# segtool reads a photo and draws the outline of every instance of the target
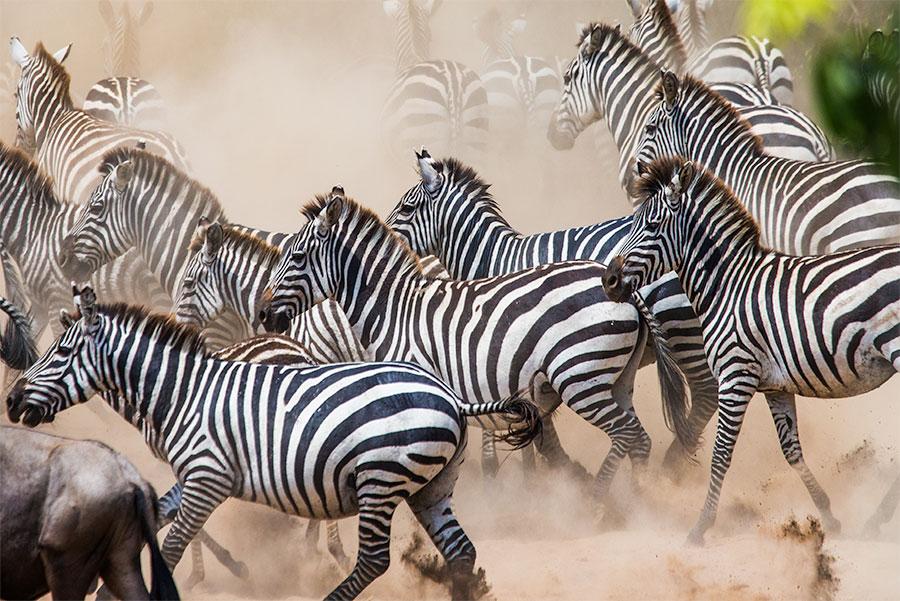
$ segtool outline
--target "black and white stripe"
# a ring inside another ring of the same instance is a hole
[[[352,572],[327,598],[352,599],[389,567],[390,524],[396,507],[405,501],[448,563],[454,594],[466,599],[474,579],[475,550],[452,513],[451,500],[466,441],[466,417],[485,414],[509,425],[508,441],[527,444],[538,432],[535,408],[518,399],[478,405],[464,405],[446,385],[414,365],[398,363],[343,364],[305,368],[223,361],[209,356],[195,330],[134,307],[94,305],[90,288],[81,292],[81,316],[15,386],[8,401],[11,420],[34,426],[99,391],[117,392],[139,418],[144,435],[153,452],[169,462],[183,488],[180,507],[162,546],[162,554],[172,569],[214,509],[229,497],[264,504],[282,512],[307,518],[330,519],[359,515],[360,531],[358,560]]]
[[[5,330],[0,338],[0,362],[14,370],[23,370],[28,368],[36,361],[37,357],[34,339],[31,329],[31,320],[25,312],[5,297],[0,296],[0,310],[6,314],[8,319]]]
[[[839,531],[840,524],[831,513],[829,499],[805,463],[798,434],[795,395],[819,398],[853,397],[875,389],[900,370],[900,244],[817,256],[788,256],[766,247],[759,228],[724,182],[680,158],[652,162],[637,186],[643,202],[635,216],[633,228],[606,280],[611,297],[624,299],[630,289],[646,285],[674,269],[701,321],[709,364],[719,383],[719,417],[709,489],[703,512],[689,539],[699,543],[715,519],[721,489],[749,402],[756,391],[765,393],[786,460],[799,474],[830,531]]]
[[[328,297],[340,304],[369,354],[378,360],[395,359],[411,360],[445,380],[469,404],[499,398],[528,387],[537,399],[544,382],[556,393],[544,410],[552,410],[562,401],[590,423],[604,430],[613,442],[596,479],[597,494],[602,500],[623,457],[628,453],[638,473],[648,463],[650,439],[631,407],[632,382],[644,350],[647,333],[636,308],[608,302],[601,288],[602,265],[592,262],[575,262],[547,265],[498,277],[469,281],[430,279],[423,275],[414,253],[379,218],[350,199],[334,193],[307,206],[304,212],[311,221],[300,231],[274,271],[260,311],[266,329],[285,329],[290,319]],[[666,349],[657,347],[664,403],[676,420],[685,420],[683,381]]]
[[[900,182],[877,165],[864,161],[836,161],[813,163],[783,159],[766,154],[746,124],[730,105],[701,82],[689,76],[681,79],[667,71],[662,76],[654,107],[639,142],[638,169],[660,156],[682,156],[704,166],[727,184],[741,200],[760,227],[763,243],[779,251],[794,254],[819,254],[900,241]]]
[[[88,92],[83,105],[84,112],[98,119],[137,128],[160,129],[165,125],[165,106],[162,96],[150,82],[136,77],[126,77],[118,76],[101,80],[94,84]]]
[[[396,28],[395,49],[397,60],[397,78],[390,91],[382,112],[383,131],[390,149],[398,156],[405,156],[408,151],[424,143],[448,149],[461,154],[484,152],[487,141],[488,129],[487,94],[477,73],[459,62],[430,58],[430,27],[428,22],[439,2],[432,0],[385,0],[384,5],[385,12],[394,19]]]

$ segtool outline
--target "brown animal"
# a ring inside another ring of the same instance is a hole
[[[12,427],[0,427],[0,587],[0,597],[7,599],[34,599],[50,592],[54,599],[83,599],[99,575],[117,599],[178,599],[177,588],[159,550],[155,535],[157,529],[156,494],[127,459],[99,442],[73,440]],[[140,553],[145,543],[149,544],[151,555],[152,587],[148,593],[141,571]]]

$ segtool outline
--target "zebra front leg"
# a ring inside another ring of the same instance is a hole
[[[343,571],[349,571],[351,567],[350,559],[346,554],[340,537],[339,526],[337,520],[327,520],[326,525],[327,547],[331,555]]]
[[[795,398],[793,394],[779,393],[766,393],[766,398],[773,418],[783,454],[788,463],[800,476],[821,515],[826,530],[835,534],[839,533],[841,529],[841,523],[832,515],[829,497],[805,463],[799,438]]]
[[[496,443],[493,432],[486,428],[482,428],[481,456],[481,461],[483,476],[488,479],[494,479],[499,471],[499,463],[496,448]]]
[[[871,538],[878,535],[881,526],[891,520],[900,501],[900,475],[898,475],[874,514],[867,521],[863,530],[864,536]]]
[[[390,563],[390,542],[391,522],[399,499],[390,498],[382,498],[383,488],[379,487],[366,494],[364,490],[357,494],[360,501],[359,518],[359,547],[356,564],[350,574],[326,597],[326,601],[347,601],[355,598],[373,581],[387,571]]]
[[[182,489],[182,498],[171,527],[164,540],[161,551],[168,566],[173,571],[180,560],[187,546],[197,535],[214,509],[227,499],[231,486],[225,483],[205,478],[187,479]]]
[[[309,557],[315,556],[317,553],[317,546],[321,521],[316,519],[310,519],[305,530],[303,546],[304,548],[304,553]]]
[[[756,388],[749,391],[727,393],[724,398],[720,398],[717,430],[712,459],[709,487],[704,506],[698,521],[688,535],[688,543],[703,546],[705,532],[715,523],[722,484],[732,459],[734,447],[751,397]]]

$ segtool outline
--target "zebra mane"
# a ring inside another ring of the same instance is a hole
[[[457,187],[477,187],[477,200],[491,213],[499,218],[503,218],[499,205],[489,191],[490,185],[481,178],[474,168],[453,157],[449,157],[435,162],[435,169],[442,172]]]
[[[130,331],[142,330],[142,335],[153,338],[164,344],[186,350],[192,354],[206,357],[210,355],[202,338],[199,329],[191,325],[177,322],[172,314],[164,313],[155,313],[143,306],[123,303],[97,304],[98,312],[109,317]]]
[[[726,114],[735,127],[741,129],[741,136],[750,143],[752,152],[757,155],[765,155],[765,149],[762,140],[753,132],[749,123],[737,110],[734,106],[700,80],[690,75],[685,75],[680,78],[680,86],[677,103],[682,106],[691,106],[696,107],[698,103],[693,100],[698,99],[702,101],[698,104],[705,108],[709,106],[714,109],[713,114],[704,113],[704,119],[712,121],[720,114]],[[662,84],[660,80],[655,89],[655,98],[661,102],[664,97]]]
[[[70,85],[71,79],[65,68],[55,59],[51,53],[46,50],[42,42],[38,42],[34,54],[37,59],[48,68],[52,80],[58,83],[58,89],[62,95],[62,100],[66,108],[73,108],[73,104],[70,93]]]
[[[688,186],[690,191],[689,198],[693,199],[704,198],[703,202],[726,205],[728,212],[739,216],[741,222],[751,233],[754,240],[761,246],[759,225],[728,185],[722,181],[712,173],[695,162],[693,176]],[[671,184],[673,175],[681,170],[686,161],[681,157],[666,156],[652,161],[641,176],[637,178],[635,185],[637,196],[643,202],[662,192],[664,188]]]
[[[652,13],[654,22],[658,23],[663,30],[666,37],[674,46],[673,50],[676,70],[680,72],[684,69],[687,63],[687,53],[673,17],[666,0],[654,0],[650,6]]]
[[[640,61],[645,65],[651,68],[658,70],[660,66],[650,58],[625,35],[619,30],[618,26],[613,26],[603,23],[594,22],[587,25],[582,29],[581,39],[576,46],[580,47],[585,38],[590,37],[591,33],[596,29],[600,32],[602,38],[611,37],[615,39],[624,49],[628,58]]]
[[[165,158],[151,152],[134,147],[119,147],[108,152],[103,156],[98,171],[106,177],[116,166],[125,161],[132,161],[136,174],[146,165],[158,172],[156,175],[163,175],[156,180],[164,179],[166,184],[174,184],[173,189],[187,188],[192,193],[208,204],[214,210],[206,214],[212,216],[212,212],[223,214],[224,210],[216,195],[208,188],[181,170]],[[160,185],[159,180],[155,184]]]
[[[32,158],[17,148],[6,145],[0,140],[0,174],[7,173],[16,173],[11,180],[23,183],[30,192],[30,198],[51,206],[58,206],[62,203],[53,190],[54,183],[52,178],[44,172]],[[0,176],[0,181],[7,179]]]
[[[402,253],[407,262],[414,266],[417,273],[430,279],[435,279],[425,275],[420,260],[401,236],[396,233],[373,211],[349,197],[344,197],[343,201],[348,221],[356,221],[364,225],[365,231],[359,232],[360,237],[378,242],[387,241],[395,248],[397,253]],[[301,213],[311,222],[318,217],[331,198],[331,195],[317,195],[313,199],[301,208]]]
[[[223,232],[223,246],[227,246],[243,256],[252,256],[277,261],[281,256],[281,250],[266,241],[231,224],[221,224]],[[206,238],[198,233],[193,236],[188,249],[193,252],[200,251]]]

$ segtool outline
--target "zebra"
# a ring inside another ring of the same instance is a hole
[[[678,31],[690,62],[687,72],[710,83],[725,84],[746,84],[766,90],[779,104],[789,106],[793,104],[793,78],[782,52],[767,39],[741,36],[729,36],[709,45],[705,14],[713,0],[668,0],[667,5],[676,18]],[[628,0],[636,17],[640,10],[640,3],[635,0]]]
[[[105,68],[110,77],[96,82],[88,92],[83,105],[83,110],[94,117],[118,124],[155,129],[162,127],[165,120],[165,106],[161,95],[151,83],[139,77],[141,71],[139,38],[137,34],[138,28],[146,23],[153,9],[153,2],[145,2],[137,15],[132,14],[128,3],[123,4],[121,10],[117,14],[109,0],[99,0],[99,10],[108,30],[108,35],[103,45]]]
[[[775,250],[796,255],[819,254],[900,241],[900,182],[873,163],[859,160],[812,163],[790,160],[767,155],[759,142],[732,107],[703,83],[689,76],[681,78],[667,70],[661,76],[656,95],[656,106],[647,120],[638,147],[636,168],[639,174],[653,159],[667,155],[678,155],[701,164],[730,186],[759,224],[763,242]]]
[[[136,306],[99,304],[88,286],[77,297],[80,317],[16,383],[7,400],[9,419],[33,427],[99,391],[115,392],[141,422],[145,440],[157,455],[168,460],[182,486],[181,503],[162,546],[163,557],[172,569],[213,510],[229,497],[263,504],[293,516],[334,519],[359,514],[359,552],[355,568],[327,599],[352,599],[389,567],[390,524],[396,507],[404,500],[446,560],[454,598],[468,598],[474,582],[475,549],[453,514],[450,502],[466,444],[466,417],[484,415],[495,418],[509,428],[502,438],[514,445],[526,444],[539,433],[538,409],[518,397],[480,405],[463,404],[449,387],[416,366],[403,363],[354,363],[302,368],[218,360],[210,356],[196,330]]]
[[[31,321],[27,314],[5,297],[0,296],[0,311],[6,313],[8,319],[4,333],[0,338],[0,362],[12,369],[18,371],[24,370],[31,366],[37,359],[37,353],[31,327]]]
[[[585,28],[581,44],[564,77],[564,88],[555,116],[548,129],[548,138],[554,147],[561,150],[571,148],[579,134],[592,123],[604,117],[619,151],[619,179],[626,191],[633,176],[633,163],[639,138],[647,118],[655,106],[652,92],[659,79],[660,67],[645,57],[643,52],[622,34],[619,29],[602,24],[592,24]],[[770,133],[768,107],[737,107],[739,113],[756,119],[762,135]],[[769,142],[775,147],[783,147],[783,140],[774,135]],[[816,152],[811,152],[809,158],[815,158]]]
[[[561,91],[562,83],[557,67],[544,59],[532,56],[524,56],[516,52],[513,44],[514,38],[525,30],[527,22],[523,14],[507,22],[497,8],[491,8],[475,21],[475,31],[484,46],[481,79],[487,94],[487,100],[490,112],[489,119],[492,137],[504,136],[509,144],[514,144],[522,138],[523,133],[543,132],[557,102]]]
[[[77,202],[86,198],[99,179],[95,170],[97,164],[106,152],[117,147],[144,142],[148,148],[182,167],[187,167],[187,161],[179,144],[167,134],[135,129],[101,120],[73,107],[69,91],[70,77],[62,65],[70,50],[71,44],[52,55],[39,43],[34,53],[30,56],[18,38],[12,37],[11,42],[12,59],[22,68],[17,90],[17,135],[35,150],[36,160],[54,181],[55,188],[61,197]]]
[[[290,238],[286,236],[278,246],[270,244],[259,236],[251,234],[244,227],[218,223],[202,218],[195,231],[190,247],[192,254],[187,264],[174,308],[178,321],[201,328],[226,310],[230,310],[245,320],[247,326],[255,332],[262,328],[256,309],[271,275],[283,252],[289,249]],[[318,363],[369,361],[373,359],[356,336],[344,312],[334,300],[328,299],[304,312],[291,322],[289,336],[300,341]],[[495,476],[499,468],[493,432],[482,428],[482,471],[488,477]],[[555,452],[562,453],[552,419],[544,419],[541,447],[545,455]],[[440,262],[432,256],[421,260],[422,271],[429,278],[449,278]],[[534,459],[529,450],[523,451],[523,462],[527,465]],[[335,187],[332,192],[343,194],[343,188]]]
[[[708,493],[702,514],[688,540],[701,545],[706,531],[714,523],[722,485],[750,398],[758,391],[765,394],[786,460],[801,476],[829,531],[840,532],[840,523],[832,514],[828,497],[804,461],[798,433],[795,395],[820,398],[843,398],[874,390],[900,370],[900,244],[851,250],[820,256],[791,256],[767,248],[760,228],[726,184],[711,173],[681,158],[666,158],[650,164],[636,185],[644,201],[636,213],[631,232],[606,276],[605,285],[611,299],[628,300],[629,292],[675,270],[702,323],[709,365],[719,382],[719,417]]]
[[[35,338],[39,337],[47,325],[56,326],[56,312],[70,305],[70,279],[65,275],[59,258],[65,235],[74,223],[80,206],[60,199],[54,190],[52,182],[33,160],[19,149],[7,147],[0,141],[0,237],[1,253],[8,294],[17,305],[29,308],[33,320]],[[147,302],[159,306],[164,300],[149,293],[151,283],[144,279],[121,279],[111,282],[98,279],[104,293],[121,298],[142,298]]]
[[[526,236],[512,228],[501,214],[498,204],[489,191],[489,187],[472,168],[452,158],[436,162],[424,148],[416,154],[421,181],[403,195],[385,222],[420,256],[433,255],[445,265],[453,279],[469,280],[503,275],[549,263],[590,259],[607,265],[631,229],[632,217],[628,216],[588,226]],[[703,430],[717,407],[717,384],[708,370],[699,323],[675,276],[657,286],[644,290],[643,295],[667,335],[673,354],[691,386],[690,446],[682,448],[680,440],[673,441],[665,455],[664,466],[674,472],[682,458],[695,452]]]
[[[624,455],[629,454],[638,486],[646,467],[651,443],[630,402],[634,376],[642,357],[648,333],[638,308],[609,303],[598,284],[605,268],[591,261],[556,263],[493,278],[464,281],[425,278],[411,249],[373,213],[341,194],[320,195],[302,210],[310,221],[296,236],[273,273],[259,310],[265,329],[283,331],[291,318],[326,298],[334,298],[344,310],[364,346],[376,360],[410,359],[448,383],[468,403],[479,403],[528,386],[545,411],[555,409],[562,401],[611,438],[612,444],[594,483],[595,496],[603,505],[612,479]],[[666,415],[673,420],[685,420],[686,401],[680,373],[654,330],[653,337]],[[557,395],[550,399],[540,393],[547,383]]]
[[[395,22],[395,48],[397,71],[396,80],[391,88],[382,112],[383,132],[392,151],[400,157],[407,150],[425,142],[460,153],[482,153],[485,149],[488,133],[487,94],[477,73],[461,63],[447,60],[434,60],[430,58],[430,30],[429,21],[441,0],[384,0],[383,9]]]
[[[880,30],[876,30],[870,35],[863,52],[863,62],[869,97],[874,104],[891,114],[896,123],[900,123],[900,88],[896,74],[900,66],[900,32],[895,28],[888,37]]]

